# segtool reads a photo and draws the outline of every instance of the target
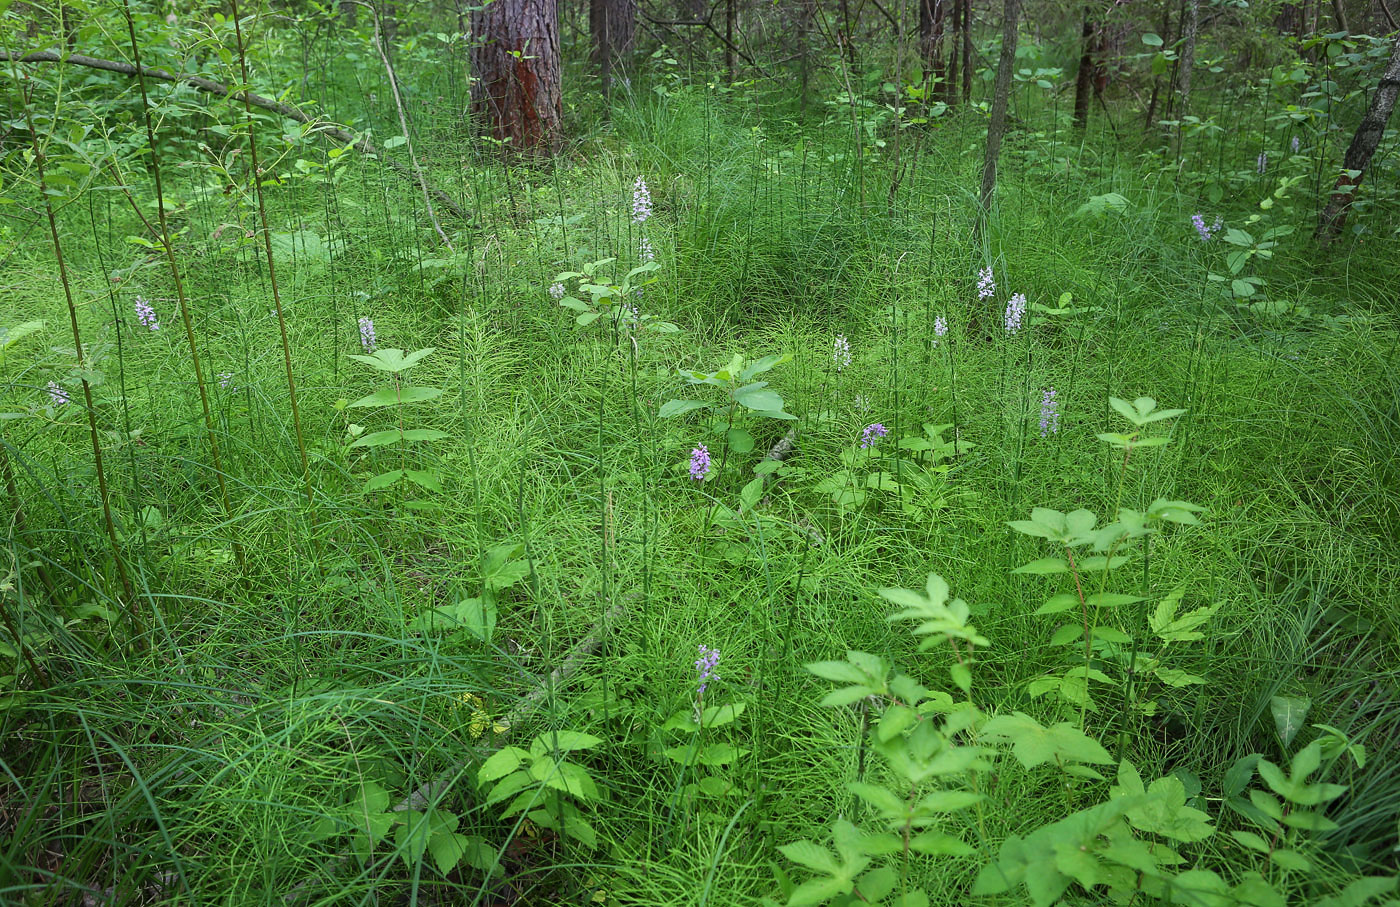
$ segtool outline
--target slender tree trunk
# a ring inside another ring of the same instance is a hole
[[[1175,152],[1180,153],[1184,125],[1180,125],[1188,113],[1196,47],[1198,37],[1200,16],[1200,0],[1187,0],[1183,26],[1183,44],[1177,71],[1177,100],[1174,118],[1179,122],[1174,135]]]
[[[1162,84],[1162,79],[1160,75],[1154,75],[1152,92],[1149,104],[1145,115],[1144,130],[1150,134],[1154,125],[1158,102],[1161,94]],[[1163,17],[1160,35],[1165,38],[1170,34],[1171,26],[1171,7],[1169,2],[1163,4]]]
[[[1397,33],[1390,58],[1366,112],[1344,156],[1343,170],[1334,187],[1328,204],[1320,216],[1316,234],[1320,242],[1325,244],[1336,238],[1343,227],[1356,190],[1362,181],[1366,169],[1383,136],[1400,92],[1400,33]]]
[[[950,104],[956,103],[958,96],[958,88],[961,72],[962,16],[962,8],[965,0],[952,0],[952,24],[951,28],[948,79],[943,95],[946,102]]]
[[[1350,32],[1344,5],[1342,0],[1332,0],[1332,4],[1336,21],[1339,31],[1344,32]]]
[[[592,55],[594,64],[598,67],[603,93],[607,95],[611,88],[613,69],[620,67],[625,69],[633,47],[635,36],[637,7],[635,0],[590,0],[590,25],[593,43]]]
[[[799,115],[805,117],[807,105],[810,77],[810,63],[809,34],[812,23],[812,0],[797,0],[797,13],[796,28],[799,75]]]
[[[1093,66],[1093,45],[1097,26],[1092,17],[1090,7],[1086,5],[1083,11],[1081,35],[1081,53],[1076,74],[1073,117],[1073,127],[1078,130],[1084,130],[1087,126],[1091,83]]]
[[[924,82],[941,94],[945,90],[946,67],[943,60],[943,43],[946,13],[946,0],[920,0],[919,11],[920,52],[923,65]]]
[[[726,0],[725,7],[725,67],[728,84],[733,84],[735,80],[734,32],[735,28],[736,8],[735,0]]]
[[[970,102],[972,91],[972,43],[971,26],[972,0],[963,0],[962,59],[962,98],[964,102]],[[1019,18],[1019,2],[1016,10]]]
[[[561,67],[556,0],[494,0],[472,14],[472,32],[484,39],[471,50],[473,114],[494,139],[521,153],[550,154],[556,146],[561,115]]]
[[[979,199],[984,217],[989,208],[996,185],[997,166],[1000,147],[1006,124],[1006,117],[1017,43],[1021,0],[1005,0],[1002,45],[994,89]]]

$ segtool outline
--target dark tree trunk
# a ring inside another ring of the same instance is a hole
[[[1149,133],[1153,130],[1157,108],[1162,88],[1162,79],[1160,75],[1154,75],[1150,101],[1145,114],[1144,130]],[[1169,36],[1171,28],[1171,10],[1170,3],[1163,3],[1163,18],[1160,34],[1164,39]],[[1175,44],[1174,39],[1169,46]]]
[[[472,114],[494,139],[508,143],[507,148],[530,154],[550,154],[556,146],[561,115],[561,67],[556,0],[494,0],[472,14],[472,30],[482,41],[471,48]]]
[[[971,24],[972,0],[963,0],[962,55],[962,100],[970,103],[972,89],[972,45]],[[1019,4],[1018,2],[1017,11],[1019,18]]]
[[[1000,146],[1005,129],[1008,104],[1016,51],[1021,0],[1005,0],[1003,38],[995,84],[987,139],[979,198],[984,216],[989,209],[995,187]]]
[[[590,26],[593,44],[592,55],[594,64],[598,67],[603,92],[606,96],[610,91],[614,68],[627,69],[635,38],[637,8],[635,0],[590,0]]]
[[[1096,32],[1098,28],[1092,17],[1090,9],[1087,5],[1083,11],[1081,38],[1081,53],[1076,74],[1073,117],[1073,125],[1075,129],[1084,130],[1087,126],[1091,82],[1094,63],[1094,54],[1093,50]]]
[[[1397,33],[1390,58],[1366,112],[1344,156],[1343,170],[1334,187],[1329,202],[1320,216],[1316,236],[1324,244],[1335,238],[1343,227],[1357,188],[1363,179],[1365,171],[1384,134],[1388,121],[1400,95],[1400,33]]]
[[[920,49],[925,83],[932,85],[939,94],[945,93],[946,67],[943,60],[943,43],[946,13],[946,0],[920,0],[919,9],[919,21]]]
[[[961,71],[962,9],[965,0],[951,0],[952,6],[952,19],[948,74],[948,81],[943,96],[947,103],[952,104],[956,102]]]

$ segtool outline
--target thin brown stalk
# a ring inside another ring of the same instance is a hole
[[[139,89],[141,94],[150,165],[156,196],[159,229],[158,234],[173,280],[199,396],[211,457],[211,461],[218,485],[221,503],[225,519],[232,519],[232,510],[207,388],[183,280],[171,240],[165,205],[160,160],[155,139],[145,78],[142,71],[139,46],[128,0],[123,0],[123,10],[126,20]],[[242,545],[235,539],[232,546],[241,565]]]
[[[40,191],[48,223],[58,271],[68,310],[72,337],[83,390],[91,444],[105,528],[118,575],[132,619],[139,625],[134,592],[122,556],[111,511],[110,501],[92,391],[75,303],[63,253],[53,205],[46,178],[45,159],[34,123],[28,95],[24,90],[16,66],[11,56],[12,76],[20,90],[20,98],[29,135]]]
[[[262,174],[258,157],[255,122],[251,110],[252,105],[245,95],[245,120],[247,125],[252,183],[256,197],[270,287],[278,322],[293,423],[313,532],[313,545],[319,550],[319,540],[316,529],[317,524],[314,494],[299,408],[285,317],[276,276],[270,230],[262,185]],[[249,78],[237,0],[231,0],[231,12],[234,25],[242,83],[248,84]]]

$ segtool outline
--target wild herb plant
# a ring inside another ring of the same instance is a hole
[[[352,354],[350,358],[363,363],[382,375],[388,375],[390,383],[344,406],[348,409],[386,410],[396,424],[394,428],[375,430],[365,434],[365,427],[352,423],[347,430],[352,439],[346,447],[350,450],[363,449],[397,456],[397,466],[371,475],[365,480],[362,491],[366,494],[386,490],[405,482],[434,494],[442,494],[442,475],[435,469],[410,468],[410,453],[413,445],[447,439],[450,433],[437,429],[408,427],[407,406],[437,399],[443,392],[441,388],[426,386],[408,386],[403,383],[405,373],[434,352],[434,347],[405,353],[402,349],[384,348],[365,354]],[[415,499],[403,501],[403,506],[412,510],[431,510],[441,506],[436,502]],[[372,469],[381,467],[376,454],[371,454]],[[368,350],[374,346],[371,339],[364,345]],[[366,336],[362,322],[362,339]]]
[[[1111,396],[1110,405],[1133,429],[1127,433],[1101,433],[1097,437],[1122,453],[1114,502],[1117,518],[1100,526],[1097,515],[1083,508],[1067,514],[1051,508],[1034,507],[1029,519],[1009,522],[1017,533],[1048,540],[1057,552],[1016,568],[1013,573],[1040,576],[1068,575],[1070,589],[1054,594],[1034,612],[1040,616],[1078,611],[1078,619],[1060,626],[1050,638],[1050,645],[1076,647],[1082,654],[1072,666],[1042,675],[1031,682],[1027,690],[1033,698],[1051,693],[1079,710],[1081,728],[1089,711],[1099,711],[1093,684],[1121,688],[1124,707],[1156,708],[1137,701],[1141,693],[1138,676],[1151,676],[1173,688],[1206,681],[1162,663],[1160,656],[1142,659],[1134,634],[1141,640],[1144,630],[1140,613],[1133,621],[1119,618],[1106,625],[1100,622],[1106,609],[1111,615],[1143,602],[1144,596],[1110,590],[1111,572],[1132,562],[1139,555],[1134,544],[1149,539],[1167,524],[1198,525],[1199,505],[1159,497],[1141,511],[1121,506],[1129,466],[1135,451],[1160,447],[1170,442],[1169,436],[1144,434],[1145,427],[1183,415],[1184,409],[1158,409],[1154,399],[1145,396],[1130,402]],[[1175,612],[1183,593],[1176,591],[1163,600],[1154,614],[1152,630],[1166,643],[1192,638],[1189,634],[1213,612],[1203,607],[1178,618]],[[1118,678],[1107,673],[1105,667],[1121,673]]]
[[[663,404],[657,414],[662,418],[674,418],[690,413],[710,413],[707,433],[720,439],[723,451],[715,475],[722,475],[730,455],[742,456],[752,452],[757,442],[754,420],[761,419],[792,421],[797,417],[785,411],[784,399],[766,382],[755,378],[792,359],[791,354],[775,354],[751,361],[736,352],[725,367],[712,372],[682,369],[679,373],[692,387],[704,385],[720,388],[724,395],[721,402],[715,403],[693,399],[673,399]],[[708,465],[710,455],[707,450],[706,461]]]

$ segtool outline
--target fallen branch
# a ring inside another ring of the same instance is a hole
[[[233,98],[311,126],[314,134],[351,146],[362,154],[374,155],[403,178],[416,183],[418,179],[412,169],[386,157],[368,138],[358,137],[347,130],[325,122],[318,122],[293,106],[247,91],[237,91],[226,85],[198,75],[182,73],[173,74],[164,70],[150,67],[138,68],[132,64],[77,54],[64,55],[53,51],[43,51],[21,54],[0,51],[0,60],[21,63],[66,63],[131,76],[141,74],[148,78],[169,82],[187,84],[203,92]],[[431,196],[455,217],[467,221],[467,215],[448,194],[439,189],[430,189]]]

